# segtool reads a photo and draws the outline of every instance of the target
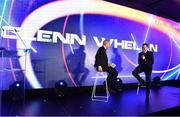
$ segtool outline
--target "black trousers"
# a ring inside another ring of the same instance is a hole
[[[135,78],[142,84],[146,83],[146,98],[148,98],[150,94],[151,80],[151,78],[152,68],[148,68],[140,66],[136,67],[132,73]],[[139,74],[141,73],[144,72],[144,74],[145,72],[146,82],[141,78]]]
[[[111,67],[103,67],[103,71],[104,71],[108,72],[107,81],[108,87],[112,88],[113,90],[114,88],[114,82],[118,75],[118,73],[116,69]]]

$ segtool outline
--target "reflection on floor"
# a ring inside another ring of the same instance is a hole
[[[146,115],[167,109],[180,106],[180,88],[176,87],[168,86],[163,86],[159,88],[152,88],[151,91],[151,95],[149,103],[148,104],[145,100],[145,89],[140,89],[138,96],[136,93],[136,89],[130,89],[117,93],[111,93],[109,100],[109,102],[105,102],[91,101],[91,94],[89,93],[80,93],[75,95],[71,95],[64,98],[58,98],[58,99],[53,97],[49,98],[42,98],[30,99],[26,98],[24,104],[15,102],[3,101],[2,108],[2,115],[24,115],[33,116],[58,115],[71,116],[76,115],[93,116],[97,115],[106,116],[118,115],[120,116],[125,115],[123,116],[130,115]],[[180,112],[175,113],[179,115],[180,115]]]

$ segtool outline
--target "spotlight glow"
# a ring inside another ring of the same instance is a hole
[[[60,85],[63,85],[65,83],[61,82],[60,81]]]
[[[19,87],[21,85],[18,83],[17,82],[16,87]]]

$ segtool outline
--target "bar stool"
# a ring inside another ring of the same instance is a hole
[[[146,88],[146,85],[144,86],[145,85],[141,86],[140,83],[138,83],[137,92],[137,96],[139,93],[140,88]],[[150,95],[148,96],[151,96],[151,88],[150,91]]]
[[[110,94],[109,93],[108,86],[106,78],[106,74],[105,72],[98,72],[98,74],[97,72],[98,76],[100,75],[101,76],[105,76],[104,78],[105,80],[105,91],[106,89],[105,95],[98,95],[96,94],[97,86],[97,82],[99,78],[100,80],[100,77],[99,77],[95,77],[95,81],[93,87],[91,98],[92,101],[97,101],[108,102]]]

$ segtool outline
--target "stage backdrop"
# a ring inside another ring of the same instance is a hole
[[[154,52],[154,56],[155,60],[152,75],[152,79],[157,76],[161,77],[161,80],[180,80],[180,23],[176,22],[157,16],[130,8],[100,0],[66,0],[64,1],[58,0],[4,0],[0,4],[0,13],[1,17],[0,21],[1,31],[1,46],[6,48],[6,50],[15,50],[18,52],[13,51],[9,56],[13,54],[19,56],[13,58],[5,57],[3,64],[3,73],[1,69],[1,73],[2,89],[8,89],[9,85],[16,81],[20,81],[25,78],[27,88],[45,88],[54,87],[54,83],[59,80],[63,80],[67,82],[69,86],[89,86],[93,85],[95,78],[99,78],[98,84],[102,84],[107,74],[103,73],[98,73],[93,66],[97,49],[102,45],[102,40],[109,40],[111,43],[111,48],[107,52],[109,59],[109,63],[115,63],[119,73],[118,77],[122,79],[123,83],[127,83],[138,82],[132,75],[132,71],[137,65],[138,54],[141,50],[141,46],[145,42],[149,44],[149,49]],[[1,65],[2,63],[2,56],[1,58]]]

